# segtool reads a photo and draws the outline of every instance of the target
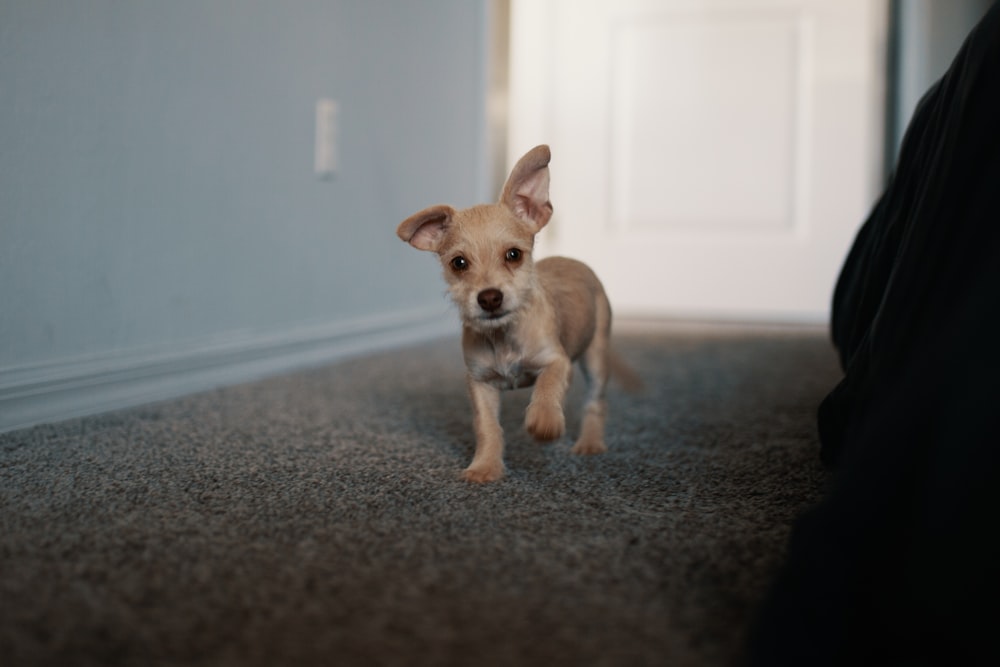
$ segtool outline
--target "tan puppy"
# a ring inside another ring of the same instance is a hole
[[[549,198],[549,147],[541,144],[521,158],[508,178],[498,203],[457,210],[445,205],[432,206],[404,220],[396,230],[399,237],[418,249],[437,252],[444,268],[444,276],[463,321],[463,347],[476,436],[475,456],[463,476],[471,482],[489,482],[503,476],[503,435],[499,422],[500,390],[535,386],[525,419],[526,430],[539,441],[551,441],[564,436],[563,400],[570,382],[572,361],[578,361],[590,386],[580,432],[572,451],[578,454],[597,454],[606,451],[604,432],[606,413],[605,389],[613,364],[629,383],[638,380],[612,356],[609,344],[611,309],[600,281],[585,264],[571,259],[555,257],[533,262],[534,236],[548,223],[553,211]]]

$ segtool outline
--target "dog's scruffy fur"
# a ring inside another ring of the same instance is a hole
[[[611,308],[599,279],[584,263],[556,256],[535,262],[532,255],[535,235],[548,223],[553,211],[549,198],[549,147],[540,144],[517,162],[497,203],[456,210],[446,205],[432,206],[404,220],[396,230],[399,237],[416,248],[438,253],[450,293],[459,309],[463,325],[462,347],[468,372],[467,382],[473,408],[476,448],[472,462],[464,472],[465,479],[475,482],[497,481],[504,473],[502,431],[499,422],[500,390],[535,386],[525,419],[526,430],[539,441],[558,440],[565,432],[563,400],[570,381],[572,361],[578,362],[590,386],[581,427],[573,453],[594,454],[605,452],[604,431],[607,409],[604,393],[612,368],[628,387],[639,381],[613,354],[610,347]]]

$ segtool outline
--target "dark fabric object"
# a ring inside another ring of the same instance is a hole
[[[785,564],[761,612],[751,644],[752,665],[1000,665],[1000,642],[994,638],[1000,619],[1000,284],[1000,6],[996,2],[967,39],[946,75],[924,96],[907,130],[894,177],[858,234],[835,289],[831,332],[846,375],[819,407],[822,459],[837,470],[825,501],[796,522]]]

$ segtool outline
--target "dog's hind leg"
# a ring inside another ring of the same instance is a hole
[[[586,363],[585,376],[588,380],[588,395],[584,405],[583,415],[579,437],[571,451],[576,454],[586,455],[603,453],[607,449],[604,439],[604,432],[607,413],[607,403],[605,397],[605,390],[608,378],[607,362],[592,360]]]
[[[604,439],[605,425],[607,413],[606,390],[611,370],[610,355],[610,307],[605,299],[601,299],[598,304],[597,319],[594,337],[586,351],[579,360],[583,373],[588,385],[588,392],[584,405],[583,416],[579,436],[571,451],[576,454],[587,455],[604,453],[607,449]]]

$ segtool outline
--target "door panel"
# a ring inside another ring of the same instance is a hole
[[[515,0],[512,11],[510,159],[539,142],[552,145],[552,200],[557,214],[539,239],[541,254],[566,254],[589,262],[602,278],[619,314],[825,321],[836,275],[854,233],[879,190],[885,4],[868,0]]]

